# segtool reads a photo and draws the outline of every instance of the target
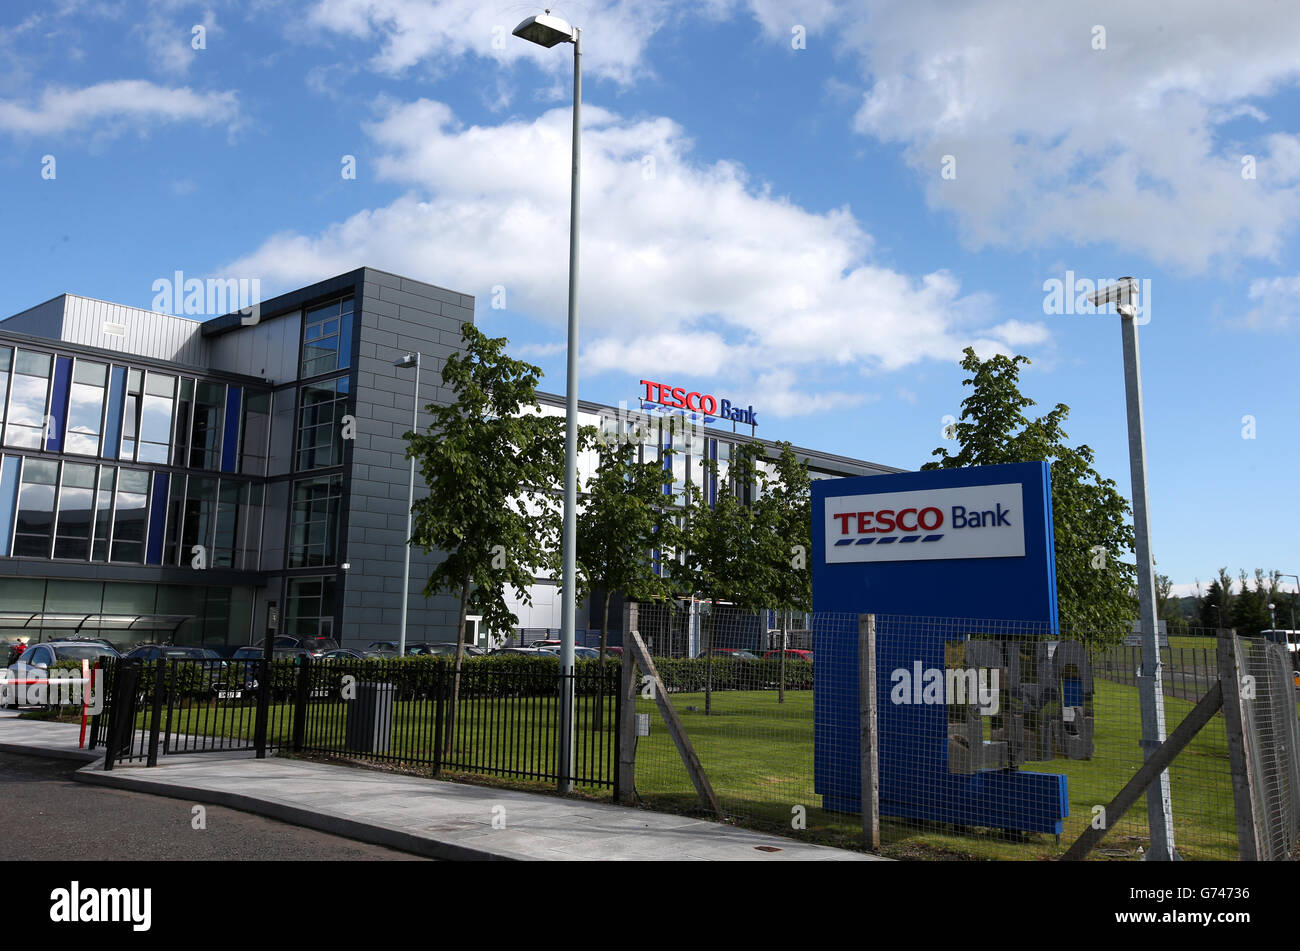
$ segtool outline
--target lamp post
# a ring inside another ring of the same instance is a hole
[[[1135,302],[1138,294],[1138,282],[1131,277],[1124,277],[1108,287],[1098,289],[1088,298],[1097,308],[1114,302],[1121,321],[1136,558],[1136,581],[1139,599],[1143,674],[1139,679],[1143,756],[1147,760],[1166,738],[1162,672],[1159,648],[1154,575],[1149,519],[1141,377]],[[1147,793],[1150,848],[1146,858],[1154,860],[1177,859],[1172,821],[1169,773],[1164,770]]]
[[[399,657],[405,656],[408,612],[412,524],[412,511],[414,498],[415,458],[413,454],[410,463],[406,532],[404,551],[404,569],[402,583],[402,597],[400,614]],[[417,431],[419,403],[419,381],[421,361],[421,354],[417,351],[405,355],[392,363],[396,368],[415,368],[413,396],[413,413],[412,432]]]
[[[514,29],[514,35],[548,49],[566,41],[574,44],[574,94],[571,155],[572,169],[571,192],[566,385],[565,479],[563,503],[561,658],[562,685],[559,719],[558,791],[563,795],[571,791],[574,730],[574,693],[576,600],[575,595],[576,555],[577,439],[578,275],[580,170],[581,42],[581,30],[551,15],[549,9],[542,15],[527,18]]]

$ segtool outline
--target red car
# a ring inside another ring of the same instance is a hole
[[[788,649],[785,652],[787,659],[813,663],[813,652],[808,650]],[[781,650],[772,650],[764,653],[764,659],[776,659],[780,657]]]

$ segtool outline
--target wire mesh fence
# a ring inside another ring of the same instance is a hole
[[[1139,685],[1141,649],[1123,646],[1126,633],[1058,632],[1030,623],[880,616],[875,617],[881,848],[890,855],[925,857],[1056,859],[1090,824],[1099,823],[1108,831],[1092,858],[1138,859],[1149,847],[1146,795],[1121,817],[1104,815],[1107,805],[1143,765]],[[655,656],[661,678],[727,818],[740,824],[855,847],[862,842],[859,686],[859,615],[816,614],[810,618],[812,650],[770,648],[764,616],[667,604],[641,604],[635,624]],[[1184,859],[1234,859],[1239,854],[1224,717],[1218,713],[1167,770],[1175,849]],[[636,740],[636,794],[651,807],[692,811],[700,799],[644,687],[636,705],[656,725]],[[1199,647],[1175,642],[1162,651],[1166,736],[1218,682],[1215,641],[1203,638]],[[1262,736],[1296,722],[1295,692],[1275,703]]]
[[[1237,637],[1235,641],[1239,669],[1243,676],[1243,727],[1249,739],[1246,745],[1247,766],[1256,825],[1259,859],[1290,859],[1300,831],[1300,725],[1296,715],[1296,676],[1288,650],[1283,646],[1260,639]]]

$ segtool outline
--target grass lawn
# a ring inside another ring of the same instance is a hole
[[[809,834],[829,843],[856,844],[859,818],[824,811],[813,789],[813,724],[811,691],[791,691],[781,706],[771,692],[720,692],[713,695],[713,715],[703,716],[703,694],[673,695],[673,700],[725,810],[742,822],[795,835]],[[1060,759],[1024,765],[1026,770],[1066,774],[1070,811],[1060,845],[1053,836],[925,825],[884,818],[881,837],[887,854],[902,856],[952,856],[1033,859],[1057,857],[1087,826],[1093,816],[1093,806],[1107,804],[1141,765],[1137,689],[1098,681],[1095,702],[1095,738],[1093,759],[1082,761]],[[1170,771],[1177,846],[1185,858],[1232,859],[1237,855],[1225,732],[1218,716],[1180,756]],[[636,790],[645,800],[661,808],[686,811],[698,808],[696,796],[661,719],[653,713],[651,735],[638,741]],[[1140,800],[1102,842],[1100,857],[1130,856],[1145,842],[1145,799]],[[1170,730],[1191,710],[1192,703],[1167,697],[1166,714]],[[807,832],[792,831],[793,807],[804,806]],[[638,712],[652,712],[652,702],[641,701]]]

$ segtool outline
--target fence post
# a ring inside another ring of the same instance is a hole
[[[147,766],[152,767],[157,765],[158,755],[159,735],[161,727],[161,712],[164,687],[164,675],[166,660],[161,657],[157,660],[152,686],[153,697],[147,762]]]
[[[310,684],[311,658],[307,655],[297,658],[298,674],[296,681],[296,690],[293,731],[293,750],[298,753],[303,750],[305,743],[305,737],[307,705],[310,693]]]
[[[876,627],[874,614],[860,614],[858,621],[859,694],[861,791],[860,796],[863,837],[869,848],[878,850],[880,845],[877,715]]]
[[[441,770],[445,739],[444,735],[445,723],[444,713],[446,696],[447,672],[446,665],[438,664],[436,672],[436,682],[434,687],[435,709],[435,746],[433,770],[433,777],[439,777]]]
[[[135,710],[135,693],[139,680],[139,669],[135,664],[119,661],[116,666],[116,671],[112,704],[109,709],[108,737],[104,768],[107,771],[112,769],[125,743],[129,743],[134,728]]]
[[[1220,630],[1217,636],[1217,664],[1223,699],[1223,710],[1229,758],[1240,860],[1259,861],[1261,852],[1254,812],[1254,799],[1247,757],[1240,670],[1237,663],[1236,639],[1232,631]]]
[[[621,662],[617,715],[615,798],[619,803],[632,804],[635,794],[636,724],[636,665],[633,651],[631,647],[632,635],[639,627],[638,607],[637,603],[625,603],[623,623],[623,647]]]
[[[260,688],[257,698],[255,730],[255,740],[256,758],[261,759],[266,757],[270,700],[270,692],[272,688],[272,678],[271,663],[263,657],[258,663]],[[248,665],[255,663],[250,660],[242,662],[245,666],[242,672],[235,671],[236,680],[231,681],[230,687],[237,683],[246,686]]]

